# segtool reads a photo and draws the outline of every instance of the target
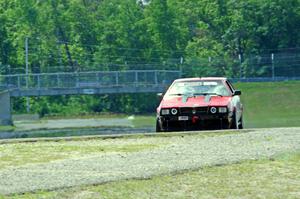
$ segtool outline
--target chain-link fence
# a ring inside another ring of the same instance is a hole
[[[249,80],[254,79],[263,81],[264,80],[272,81],[281,80],[287,80],[300,79],[300,53],[292,52],[294,53],[272,53],[260,55],[252,55],[242,56],[240,55],[233,59],[208,57],[209,58],[191,58],[187,59],[183,65],[182,64],[184,76],[224,76],[235,79],[242,80]]]
[[[91,66],[85,65],[67,66],[69,65],[55,65],[43,67],[32,64],[29,68],[29,73],[60,73],[77,72],[100,71],[115,71],[138,70],[182,70],[184,76],[225,76],[231,78],[238,78],[242,79],[249,78],[270,78],[275,80],[280,78],[291,79],[300,78],[300,53],[294,52],[290,53],[272,53],[260,55],[247,55],[228,58],[224,57],[208,57],[178,58],[170,59],[153,63],[136,63],[124,62],[123,64],[119,63],[113,63],[97,64],[93,63]],[[14,67],[7,65],[0,65],[0,74],[4,75],[19,74],[26,74],[25,66],[23,67]],[[130,77],[127,81],[131,81]]]

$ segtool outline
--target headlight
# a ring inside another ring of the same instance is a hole
[[[172,107],[171,112],[174,116],[175,115],[178,113],[177,109],[173,108]]]
[[[227,108],[225,107],[219,107],[219,108],[218,112],[221,113],[226,113],[227,112]]]
[[[169,115],[170,114],[170,110],[168,109],[162,109],[161,112],[162,115]]]
[[[211,113],[214,114],[217,112],[217,108],[215,107],[211,107],[210,110]]]

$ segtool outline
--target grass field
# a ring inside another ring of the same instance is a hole
[[[286,82],[264,83],[238,83],[234,86],[242,91],[242,98],[245,109],[245,126],[249,128],[264,127],[287,127],[300,126],[300,105],[299,101],[300,97],[300,81],[293,82]]]
[[[16,128],[13,126],[0,126],[0,132],[3,131],[12,131]]]
[[[300,153],[290,153],[278,156],[274,158],[252,161],[246,161],[241,163],[214,167],[208,167],[195,171],[190,171],[180,174],[155,177],[147,180],[130,180],[110,183],[94,186],[87,186],[54,191],[46,191],[35,193],[27,193],[23,195],[14,195],[6,198],[18,198],[22,199],[41,198],[110,198],[114,199],[155,198],[300,198]]]

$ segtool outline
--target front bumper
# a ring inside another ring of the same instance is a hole
[[[161,129],[166,130],[187,130],[208,129],[219,129],[228,128],[228,126],[231,120],[232,115],[230,112],[222,113],[216,112],[218,113],[203,112],[198,112],[194,113],[188,112],[183,113],[179,111],[177,115],[158,115],[157,118],[160,125]]]
[[[229,114],[227,113],[225,114],[217,114],[211,115],[213,114],[201,115],[178,115],[172,116],[174,115],[159,116],[158,119],[163,122],[168,121],[175,121],[182,122],[186,120],[179,120],[179,117],[184,116],[186,116],[188,119],[185,121],[191,121],[195,120],[196,117],[198,121],[199,120],[214,120],[227,119],[229,118]]]

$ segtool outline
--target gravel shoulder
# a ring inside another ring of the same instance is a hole
[[[245,160],[249,160],[270,157],[287,152],[300,151],[300,128],[279,128],[277,129],[259,129],[243,133],[212,136],[198,136],[202,133],[192,135],[168,137],[149,137],[129,139],[103,140],[99,139],[95,140],[79,141],[74,143],[83,146],[93,145],[104,146],[109,146],[112,144],[122,144],[122,142],[138,144],[155,145],[159,147],[152,147],[141,150],[127,151],[110,151],[87,153],[78,153],[78,155],[71,155],[60,159],[42,163],[34,163],[0,169],[0,194],[6,194],[23,193],[41,190],[50,190],[83,185],[98,184],[113,181],[135,178],[141,179],[159,175],[173,173],[201,168],[201,167],[228,164]],[[53,148],[57,146],[53,142]],[[25,144],[33,144],[31,143],[22,143]]]

